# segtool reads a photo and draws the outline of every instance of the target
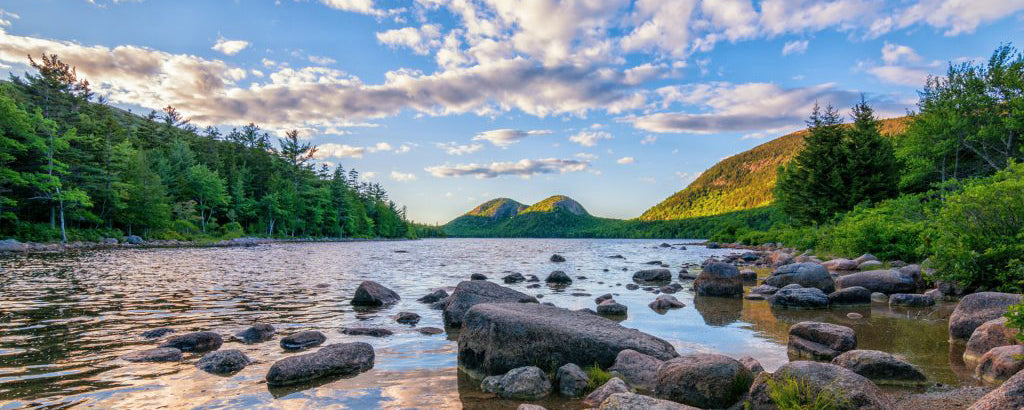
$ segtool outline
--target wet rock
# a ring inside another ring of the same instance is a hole
[[[983,355],[991,349],[997,347],[1017,344],[1017,338],[1018,330],[1006,327],[1007,319],[1004,317],[985,322],[976,328],[967,343],[963,356],[965,363],[972,364],[977,363]]]
[[[613,255],[608,257],[608,258],[613,259],[625,259],[625,257],[617,254],[618,255]]]
[[[599,305],[601,303],[607,300],[613,299],[613,295],[609,293],[608,293],[595,298],[595,303]]]
[[[750,402],[753,409],[774,409],[778,408],[770,394],[769,385],[786,380],[800,380],[806,387],[808,396],[815,397],[826,391],[830,392],[846,404],[842,409],[888,410],[895,408],[890,398],[868,379],[842,367],[831,364],[806,361],[796,361],[785,364],[773,373],[764,372],[758,375],[750,390]]]
[[[978,365],[975,369],[975,377],[987,383],[997,384],[1003,382],[1024,369],[1024,346],[1020,345],[1007,345],[992,348],[979,359]]]
[[[739,257],[746,262],[752,262],[756,261],[760,259],[760,257],[757,253],[751,252],[745,252]]]
[[[373,368],[375,356],[372,346],[362,341],[352,343],[332,344],[321,348],[315,352],[287,357],[278,361],[272,365],[265,378],[270,386],[283,386],[296,384],[324,377],[354,375]]]
[[[627,307],[624,305],[617,302],[613,299],[605,301],[598,305],[596,310],[599,315],[616,316],[623,316],[627,314]]]
[[[479,273],[474,273],[470,275],[470,280],[486,280],[488,279],[486,275]]]
[[[656,311],[671,309],[676,308],[682,308],[686,305],[675,297],[670,295],[663,295],[658,296],[655,300],[651,302],[648,306],[652,309]]]
[[[502,278],[503,282],[507,284],[512,284],[526,281],[526,278],[520,273],[512,273],[507,275]]]
[[[838,258],[821,263],[825,268],[831,271],[850,271],[857,270],[858,263],[852,260],[843,258]]]
[[[593,296],[589,293],[581,292],[574,292],[569,294],[571,295],[569,296],[578,297],[586,297]]]
[[[542,285],[534,283],[536,284],[531,284],[526,286],[527,289],[534,289],[541,288],[541,286]]]
[[[751,294],[772,295],[777,292],[780,288],[773,286],[763,284],[752,288],[750,291]]]
[[[595,315],[597,315],[597,312],[592,309],[588,308],[581,308],[574,311],[578,312]]]
[[[182,351],[175,348],[165,348],[161,347],[130,353],[121,357],[125,360],[131,362],[176,362],[182,360]]]
[[[769,298],[773,307],[788,308],[811,309],[816,309],[827,308],[829,305],[829,298],[824,292],[817,288],[805,288],[785,289],[785,288],[778,291]]]
[[[855,349],[857,344],[855,332],[849,327],[826,323],[805,321],[792,325],[789,330],[788,350],[791,355],[801,358],[808,358],[816,360],[830,361],[842,353]]]
[[[168,334],[174,333],[176,330],[169,328],[158,328],[147,331],[143,332],[140,335],[144,338],[149,339],[153,339],[162,337]]]
[[[568,363],[557,369],[556,376],[559,392],[562,396],[571,397],[579,397],[587,392],[589,379],[586,373],[577,365],[572,363]]]
[[[968,293],[968,289],[966,286],[956,282],[948,281],[936,281],[935,283],[937,288],[947,297],[959,297],[964,295]]]
[[[966,342],[977,327],[986,322],[1003,316],[1009,306],[1019,303],[1022,299],[1022,295],[996,292],[980,292],[965,296],[957,305],[949,319],[949,326],[950,340],[958,342]]]
[[[673,284],[666,285],[659,288],[658,290],[663,293],[673,294],[678,292],[683,289],[683,285],[676,283],[671,283]]]
[[[14,239],[6,239],[4,240],[0,240],[0,252],[24,252],[28,250],[28,246]]]
[[[259,343],[272,339],[275,333],[275,330],[273,326],[269,324],[255,324],[245,330],[235,334],[236,338],[246,344]]]
[[[922,275],[923,271],[920,265],[913,264],[898,268],[892,269],[895,271],[905,276],[911,277],[917,285],[922,285]]]
[[[244,353],[236,349],[228,349],[206,353],[194,366],[208,373],[220,375],[228,375],[240,371],[252,362]]]
[[[445,290],[441,289],[437,289],[429,294],[422,297],[416,300],[422,303],[432,304],[442,300],[449,296]]]
[[[302,331],[282,338],[279,343],[282,348],[288,350],[300,350],[318,346],[326,341],[326,336],[322,333],[318,331],[311,331]]]
[[[465,316],[464,325],[458,341],[459,351],[459,363],[467,369],[478,370],[486,374],[500,374],[513,368],[541,363],[557,366],[568,363],[591,363],[606,368],[611,365],[621,350],[632,349],[660,359],[676,357],[675,349],[666,341],[633,329],[626,328],[613,321],[591,314],[535,304],[503,303],[475,305]]]
[[[856,286],[864,287],[873,292],[879,292],[887,294],[900,293],[913,293],[916,289],[916,280],[911,276],[892,270],[876,270],[872,271],[864,271],[842,276],[837,279],[837,283],[840,288],[844,288]]]
[[[663,262],[658,260],[653,260],[655,261],[651,261],[645,262],[645,264],[650,265],[663,265]]]
[[[915,366],[896,356],[885,352],[874,350],[853,350],[842,353],[832,360],[832,364],[848,369],[878,384],[909,385],[923,385],[927,380],[926,376]]]
[[[767,300],[768,296],[762,294],[756,293],[749,293],[743,297],[745,298],[743,299],[758,301]]]
[[[508,302],[529,303],[538,303],[537,298],[488,281],[464,281],[457,285],[444,309],[443,315],[444,323],[448,326],[457,327],[461,325],[466,312],[475,305],[483,303],[504,303]]]
[[[900,260],[890,261],[890,266],[894,269],[896,269],[904,267],[909,265],[909,264],[903,261]]]
[[[641,283],[658,282],[664,282],[671,281],[672,277],[671,271],[663,268],[651,269],[640,270],[634,273],[633,280]]]
[[[868,261],[858,264],[857,269],[863,271],[876,270],[881,269],[885,266],[882,262],[878,261]]]
[[[602,402],[598,410],[635,410],[639,409],[650,410],[698,410],[697,408],[674,402],[637,394],[633,393],[617,393],[611,395]]]
[[[754,270],[746,269],[741,271],[740,270],[740,274],[741,280],[751,282],[755,282],[757,279],[757,274]]]
[[[548,396],[552,390],[552,385],[546,374],[540,368],[533,366],[514,368],[502,376],[489,376],[482,382],[481,389],[485,392],[494,393],[503,398],[521,400],[537,400]]]
[[[736,403],[749,387],[753,379],[753,375],[743,364],[736,360],[723,355],[699,353],[684,355],[665,362],[657,371],[655,391],[657,397],[701,408],[726,408]]]
[[[613,377],[607,382],[590,393],[582,402],[583,406],[592,408],[598,406],[611,395],[619,393],[629,393],[632,391],[624,381],[617,377]]]
[[[898,306],[907,307],[922,307],[933,306],[936,301],[932,298],[922,294],[906,294],[899,293],[890,295],[889,302],[890,307]]]
[[[536,275],[530,274],[528,275],[526,275],[527,281],[525,282],[539,282],[540,280]]]
[[[670,248],[671,246],[670,244],[666,243],[661,243],[659,246],[659,247],[664,248]]]
[[[414,325],[418,323],[421,319],[421,315],[411,312],[399,312],[396,318],[396,322],[403,324]]]
[[[393,335],[392,331],[387,329],[381,328],[355,327],[350,327],[348,328],[344,328],[340,331],[344,334],[352,336],[360,336],[381,337],[385,337]]]
[[[446,297],[436,302],[434,302],[430,304],[430,309],[435,310],[443,310],[447,305],[449,301],[449,297]]]
[[[639,289],[639,285],[630,283],[632,284],[626,284],[625,287],[628,290],[635,290]]]
[[[175,348],[184,352],[201,352],[215,350],[219,349],[223,342],[221,335],[214,332],[194,332],[181,335],[173,336],[158,347],[165,348]]]
[[[811,287],[819,289],[827,294],[835,291],[835,281],[823,265],[811,262],[804,262],[780,266],[774,271],[772,275],[764,280],[762,283],[780,288],[790,284],[797,284],[803,287]]]
[[[759,373],[763,372],[764,368],[758,360],[750,356],[744,356],[737,360],[752,373],[751,374],[755,376]]]
[[[557,254],[553,254],[550,258],[550,261],[557,263],[564,262],[567,260],[562,256]]]
[[[546,283],[560,285],[567,285],[572,283],[572,279],[563,271],[552,271],[545,280]]]
[[[871,301],[874,302],[884,303],[888,303],[889,297],[889,296],[884,293],[878,292],[872,292],[871,295]]]
[[[350,303],[357,306],[379,306],[392,304],[397,302],[401,299],[398,294],[390,289],[373,281],[364,281],[358,287]]]
[[[871,297],[871,293],[868,289],[858,286],[855,286],[847,288],[843,288],[828,295],[829,303],[833,305],[845,305],[870,304],[872,300]]]
[[[629,384],[639,389],[653,392],[655,388],[658,368],[664,363],[664,361],[631,349],[625,349],[617,354],[614,364],[607,369],[619,376]]]
[[[425,335],[434,335],[444,333],[444,330],[439,328],[433,327],[424,327],[416,329],[418,332]]]
[[[1004,382],[997,388],[985,395],[978,401],[968,408],[968,410],[995,410],[1018,409],[1024,408],[1024,372],[1018,372]]]
[[[743,287],[739,272],[737,268],[731,264],[720,262],[713,262],[708,264],[694,282],[694,288],[697,295],[706,296],[731,297],[738,297],[743,295]]]

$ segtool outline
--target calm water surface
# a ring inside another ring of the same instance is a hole
[[[623,288],[645,261],[661,260],[674,269],[733,251],[691,246],[686,250],[656,247],[662,240],[441,239],[399,242],[273,244],[249,248],[162,249],[93,251],[72,255],[34,255],[0,259],[0,409],[28,407],[161,408],[223,408],[246,407],[305,408],[514,408],[518,403],[499,400],[478,391],[478,383],[457,369],[457,343],[446,335],[426,336],[393,321],[397,311],[412,311],[424,316],[418,326],[443,327],[441,314],[414,300],[438,287],[450,289],[473,273],[482,273],[498,283],[507,270],[544,277],[556,268],[585,278],[564,289],[526,289],[526,282],[509,286],[571,310],[594,306],[594,297],[609,292],[630,309],[622,324],[669,340],[679,352],[715,352],[734,357],[754,355],[770,372],[788,361],[785,345],[789,325],[807,319],[848,325],[857,331],[859,347],[900,354],[923,369],[933,381],[955,385],[970,381],[959,357],[962,352],[947,343],[947,320],[952,303],[926,309],[891,310],[885,305],[821,311],[772,310],[767,302],[696,297],[686,290],[675,295],[688,306],[659,315],[646,306],[655,296],[648,292]],[[271,363],[288,355],[276,344],[281,335],[304,330],[319,330],[328,336],[328,343],[367,341],[376,348],[375,368],[352,378],[332,379],[285,389],[268,389],[263,379]],[[181,363],[127,363],[118,357],[156,345],[138,335],[156,327],[171,327],[180,332],[208,330],[229,336],[256,322],[272,323],[278,330],[274,341],[249,346],[226,340],[222,349],[238,348],[257,362],[229,377],[206,374],[193,366],[200,356],[187,354]],[[395,290],[404,298],[396,305],[381,309],[354,309],[348,301],[361,280],[375,280]],[[352,325],[388,327],[396,335],[381,339],[342,335],[338,329]],[[580,402],[555,399],[542,403],[550,408],[581,408]],[[559,264],[547,262],[551,253],[566,255],[568,262]],[[856,322],[845,318],[850,310],[866,317]],[[607,258],[620,253],[626,260]]]

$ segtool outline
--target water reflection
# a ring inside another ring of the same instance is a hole
[[[714,297],[708,296],[695,296],[693,301],[695,309],[699,312],[705,323],[710,326],[725,326],[736,322],[740,320],[742,314],[743,304],[743,299],[737,298]]]

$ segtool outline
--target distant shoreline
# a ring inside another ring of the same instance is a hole
[[[113,243],[91,242],[81,242],[77,241],[68,243],[52,242],[31,242],[19,243],[24,247],[19,250],[0,249],[0,256],[9,255],[41,253],[59,253],[88,250],[127,249],[193,248],[251,247],[265,244],[288,243],[319,243],[342,242],[377,242],[410,241],[418,239],[397,238],[256,238],[239,238],[212,242],[168,240],[153,240],[135,244],[124,242]]]

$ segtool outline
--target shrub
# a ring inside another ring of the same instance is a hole
[[[845,215],[833,226],[819,247],[823,249],[839,255],[855,256],[870,252],[883,260],[894,260],[919,261],[925,258],[926,252],[921,238],[928,228],[929,214],[937,203],[930,200],[928,194],[917,195],[907,195],[884,201],[874,206],[861,205]]]
[[[584,370],[588,377],[588,389],[593,390],[605,384],[613,377],[611,373],[603,369],[598,364],[594,364],[587,367]]]
[[[225,239],[232,239],[241,237],[245,235],[244,229],[240,223],[236,222],[230,222],[220,227],[221,233],[221,237]]]
[[[778,379],[773,378],[768,381],[768,392],[769,396],[780,410],[835,410],[847,407],[844,398],[831,388],[825,388],[818,391],[803,380],[789,377]]]

